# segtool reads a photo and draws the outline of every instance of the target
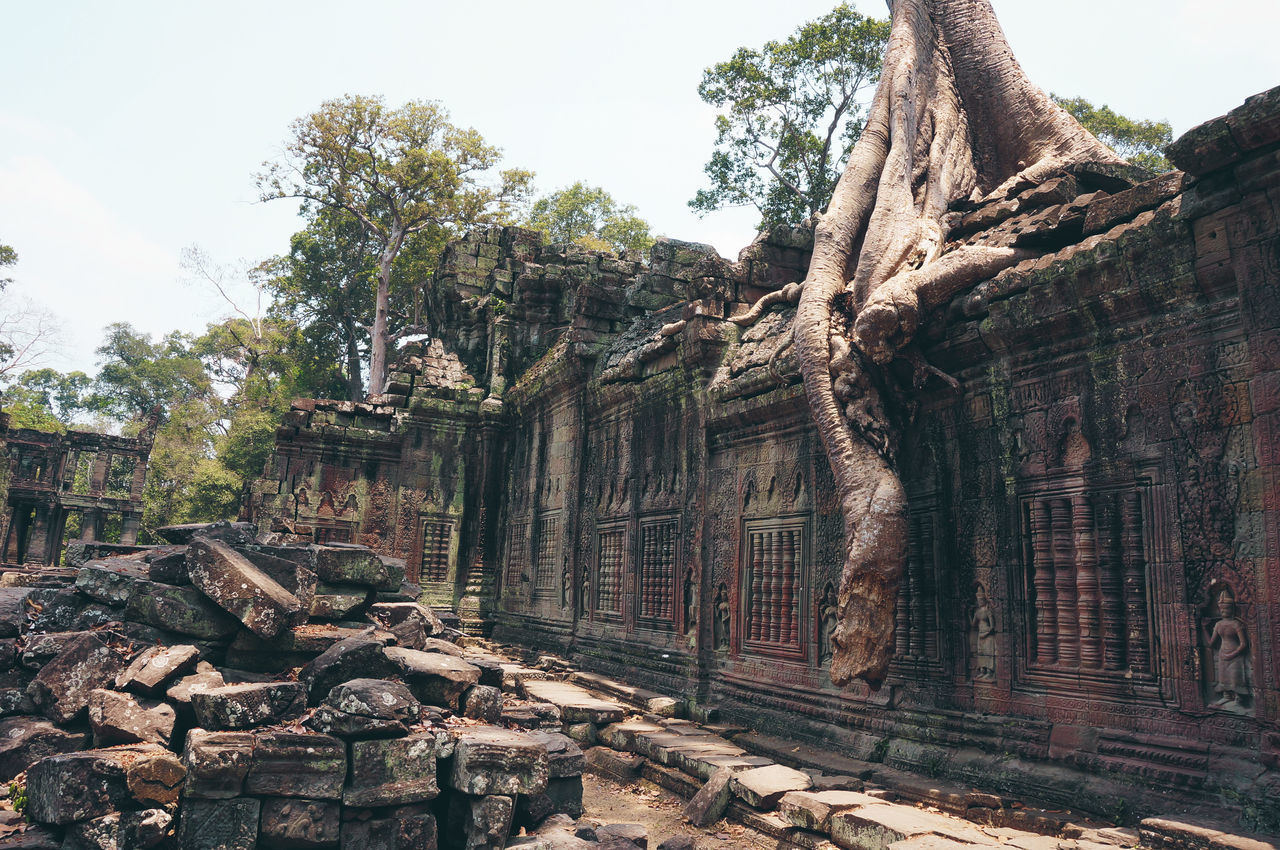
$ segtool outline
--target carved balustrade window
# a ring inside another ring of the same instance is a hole
[[[627,559],[627,527],[624,522],[599,527],[597,531],[597,558],[595,580],[595,612],[606,617],[620,617],[623,612],[623,588]]]
[[[529,564],[529,534],[530,520],[526,517],[511,520],[509,524],[509,535],[507,543],[507,555],[504,584],[507,592],[511,592],[521,587],[521,576],[527,571]]]
[[[1141,489],[1131,488],[1094,492],[1065,492],[1028,498],[1023,502],[1025,589],[1029,609],[1028,660],[1031,671],[1093,673],[1101,677],[1128,676],[1151,673],[1151,629],[1148,602],[1147,550],[1144,528],[1144,495]]]
[[[804,649],[801,638],[805,631],[800,621],[807,568],[807,521],[803,518],[746,521],[743,540],[742,599],[742,632],[744,649],[765,654],[802,656]]]
[[[557,566],[559,549],[560,513],[556,511],[543,514],[538,518],[536,540],[536,557],[534,565],[534,597],[549,597],[558,595],[560,591],[558,579],[559,573]]]
[[[639,527],[638,558],[638,616],[640,624],[654,628],[670,629],[675,626],[678,525],[678,517],[661,517],[641,520]]]
[[[908,526],[908,559],[897,601],[895,632],[895,655],[897,660],[940,661],[939,644],[939,590],[941,578],[937,528],[938,514],[936,510],[912,511]]]
[[[445,582],[448,577],[450,552],[454,525],[452,521],[433,519],[423,520],[421,532],[422,553],[418,580],[425,582]]]

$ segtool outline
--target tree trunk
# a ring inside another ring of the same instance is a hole
[[[896,387],[883,369],[910,341],[920,317],[964,289],[1029,256],[1022,250],[977,248],[946,252],[947,212],[951,202],[998,194],[1024,180],[1040,182],[1074,161],[1121,161],[1027,79],[1011,54],[988,0],[891,0],[892,32],[881,78],[866,124],[827,209],[818,219],[813,256],[794,321],[794,339],[807,396],[832,468],[843,516],[846,552],[839,596],[839,620],[833,640],[832,681],[841,685],[860,677],[876,688],[885,678],[892,654],[896,596],[907,553],[907,501],[894,462],[905,413],[895,403]]]
[[[359,351],[355,325],[352,321],[346,321],[343,326],[346,348],[347,377],[349,401],[358,402],[364,399],[364,389],[362,377],[362,364]]]
[[[393,263],[404,240],[406,235],[402,229],[396,228],[392,232],[379,257],[379,263],[374,320],[371,333],[370,373],[369,386],[371,394],[382,394],[386,382],[388,351],[390,339],[388,327],[389,309],[389,289]]]

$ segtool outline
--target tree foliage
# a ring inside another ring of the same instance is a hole
[[[452,125],[447,111],[435,101],[412,101],[397,109],[389,109],[380,97],[349,95],[323,103],[319,110],[294,122],[283,159],[267,164],[257,180],[263,199],[294,198],[302,200],[304,213],[326,208],[345,212],[358,221],[368,235],[377,258],[376,292],[369,336],[371,389],[379,392],[385,379],[388,349],[394,338],[390,325],[390,293],[394,262],[409,238],[433,228],[448,234],[482,223],[512,221],[526,197],[532,174],[516,169],[497,171],[501,151],[487,143],[476,130]]]
[[[1105,144],[1131,163],[1161,173],[1172,170],[1172,165],[1164,154],[1164,150],[1172,141],[1172,130],[1170,122],[1132,119],[1117,113],[1105,104],[1100,107],[1083,98],[1066,98],[1052,93],[1051,98],[1066,110],[1085,128]]]
[[[889,34],[888,21],[864,17],[845,2],[823,17],[802,25],[785,41],[770,41],[759,49],[741,47],[730,59],[707,68],[698,90],[703,101],[721,110],[716,120],[716,149],[704,169],[711,185],[699,191],[688,205],[705,213],[729,206],[755,205],[762,217],[762,225],[797,222],[826,207],[840,173],[840,167],[860,134],[866,117],[862,96],[879,78],[882,56]]]
[[[10,246],[0,243],[0,269],[11,266],[16,265],[18,258],[16,251]],[[0,290],[12,282],[11,278],[0,278]]]
[[[634,205],[618,203],[605,189],[578,181],[568,187],[557,190],[536,200],[532,205],[524,225],[545,233],[552,242],[574,243],[591,250],[647,252],[654,242],[648,222],[638,216]]]

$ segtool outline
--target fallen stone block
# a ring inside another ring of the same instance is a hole
[[[794,791],[783,794],[778,805],[779,813],[785,820],[798,827],[812,831],[829,832],[831,816],[839,812],[864,806],[878,804],[882,801],[861,793],[850,791]]]
[[[329,695],[306,722],[308,727],[325,734],[331,734],[349,740],[400,737],[408,733],[406,724],[416,722],[422,715],[422,706],[402,683],[380,679],[355,679],[332,688]]]
[[[297,598],[246,558],[224,543],[198,536],[187,549],[187,571],[192,584],[220,607],[238,619],[248,629],[263,639],[270,639],[285,629],[304,608]]]
[[[181,760],[174,754],[158,747],[152,747],[126,763],[126,784],[134,800],[146,806],[169,806],[177,803],[185,780],[186,770]]]
[[[461,794],[454,794],[449,797],[446,815],[441,824],[441,842],[444,846],[469,850],[500,850],[507,846],[514,814],[514,801],[512,797],[497,795],[474,797]]]
[[[619,704],[597,698],[581,687],[564,682],[549,680],[521,680],[520,690],[530,699],[554,704],[560,709],[562,721],[572,723],[585,722],[601,725],[621,722],[626,714],[625,709]]]
[[[375,588],[386,586],[392,581],[393,573],[376,553],[366,547],[351,545],[326,545],[314,544],[309,547],[312,568],[320,580],[332,584],[355,584]]]
[[[601,743],[615,750],[632,752],[636,750],[636,735],[663,732],[665,728],[655,723],[637,720],[611,724],[600,729],[598,733],[598,738]]]
[[[434,850],[437,846],[437,825],[434,816],[429,813],[419,813],[361,821],[349,821],[341,825],[341,850]]]
[[[193,668],[199,659],[199,651],[192,644],[171,646],[153,646],[146,649],[132,660],[129,666],[116,677],[115,688],[129,690],[146,695],[152,695],[163,689],[170,680]]]
[[[261,802],[252,798],[236,798],[225,800],[194,800],[184,803],[179,820],[178,843],[180,850],[254,850],[258,845]]]
[[[190,710],[192,696],[197,693],[202,693],[217,688],[223,687],[227,684],[222,674],[208,665],[208,669],[200,669],[199,665],[196,672],[180,679],[165,691],[165,697],[178,708]]]
[[[735,771],[729,768],[722,768],[712,775],[686,805],[683,811],[684,816],[695,826],[702,828],[708,827],[721,819],[732,798],[731,782]]]
[[[32,633],[26,636],[18,661],[23,668],[37,672],[63,652],[70,643],[80,636],[92,632],[77,630],[78,631],[60,632]]]
[[[624,785],[636,778],[645,762],[644,758],[636,754],[616,751],[606,746],[596,746],[587,750],[585,754],[584,772],[590,773],[612,779]]]
[[[144,559],[147,567],[148,578],[154,582],[175,585],[189,584],[186,572],[186,545],[180,546],[171,545],[161,547],[148,553]]]
[[[259,842],[261,846],[286,850],[307,850],[336,847],[340,837],[340,805],[333,801],[286,798],[267,798],[262,801],[259,830]]]
[[[305,623],[285,630],[271,640],[264,640],[247,631],[242,631],[231,644],[226,655],[227,663],[244,669],[274,674],[284,668],[305,666],[334,645],[346,639],[373,640],[379,642],[390,642],[394,637],[388,632],[374,630],[367,626],[342,623]]]
[[[163,701],[140,699],[135,696],[105,689],[95,689],[89,694],[88,715],[95,747],[147,742],[167,745],[172,738],[176,717],[174,709]]]
[[[111,559],[102,561],[90,561],[76,573],[75,589],[89,598],[110,606],[123,607],[135,591],[134,587],[139,582],[150,582],[149,571],[143,562],[121,559]]]
[[[389,630],[406,622],[415,622],[422,626],[424,637],[428,638],[443,634],[445,627],[439,616],[430,608],[415,602],[405,602],[389,603],[381,602],[371,606],[367,617]]]
[[[129,788],[127,768],[142,756],[160,754],[166,751],[150,745],[52,755],[32,765],[27,774],[28,815],[35,821],[46,824],[65,825],[73,822],[90,820],[124,808],[131,808],[134,798]]]
[[[61,850],[145,850],[159,845],[165,840],[172,822],[172,816],[162,809],[155,808],[134,812],[112,813],[92,820],[69,825]]]
[[[503,707],[502,693],[498,688],[477,684],[467,689],[462,698],[462,712],[463,716],[491,724],[497,723],[500,719]]]
[[[563,734],[541,731],[532,731],[527,733],[529,738],[540,744],[546,749],[548,756],[548,778],[553,779],[580,776],[585,770],[585,756],[576,743]]]
[[[496,727],[479,726],[452,730],[455,741],[453,760],[448,778],[448,786],[465,794],[476,795],[496,794],[510,796],[540,793],[545,790],[548,777],[548,758],[545,748],[525,734]]]
[[[340,799],[347,770],[346,746],[341,740],[325,735],[284,732],[263,732],[257,734],[250,766],[245,782],[246,794],[316,799]]]
[[[347,638],[336,643],[305,666],[299,674],[299,681],[304,682],[308,690],[308,703],[314,705],[319,704],[335,686],[354,679],[363,678],[386,679],[399,673],[398,667],[384,654],[383,644],[373,640],[361,638]]]
[[[33,591],[33,587],[0,587],[0,637],[17,637],[22,631],[27,621],[28,608],[26,601]]]
[[[595,828],[597,839],[604,845],[611,841],[618,840],[629,842],[642,850],[646,850],[648,843],[648,837],[647,828],[640,824],[608,824]]]
[[[542,729],[552,731],[557,731],[563,727],[559,708],[549,703],[526,702],[518,705],[504,704],[500,718],[502,723],[529,730]]]
[[[183,795],[187,798],[216,799],[228,799],[243,795],[244,781],[251,763],[255,741],[252,734],[240,732],[212,732],[201,729],[193,729],[187,735],[183,757],[186,773]]]
[[[68,643],[62,653],[44,667],[27,688],[32,700],[51,721],[63,724],[69,723],[87,709],[90,693],[97,688],[110,687],[129,660],[120,648],[109,643],[94,633],[84,633]]]
[[[410,689],[419,700],[425,704],[441,706],[457,711],[462,693],[478,682],[480,675],[478,668],[460,659],[438,653],[432,653],[398,647],[387,647],[384,651],[388,660],[395,664]]]
[[[305,688],[299,682],[277,682],[230,685],[191,694],[191,703],[199,726],[209,730],[243,730],[300,717],[306,707]]]
[[[309,615],[313,618],[327,620],[351,620],[360,617],[373,602],[376,592],[367,587],[358,585],[332,585],[320,582],[315,588],[314,594],[310,600]]]
[[[213,523],[191,523],[166,526],[157,528],[156,533],[168,543],[185,546],[193,542],[197,536],[235,545],[243,545],[253,543],[257,530],[256,525],[252,523],[221,520]]]
[[[772,810],[784,794],[790,791],[801,791],[809,789],[813,783],[811,777],[800,771],[780,765],[773,765],[746,770],[735,773],[731,781],[732,793],[754,808],[764,811]]]
[[[41,717],[20,716],[0,719],[0,781],[9,779],[28,769],[35,762],[52,755],[83,750],[89,747],[89,736],[83,733],[63,730]]]
[[[556,814],[563,814],[576,819],[583,815],[581,775],[557,779],[549,779],[546,791],[540,794],[530,795],[520,795],[516,800],[516,806],[513,824],[516,829],[534,827],[550,816]]]
[[[436,736],[429,733],[385,740],[353,741],[350,746],[350,776],[343,794],[343,805],[357,807],[375,807],[405,805],[434,799],[439,792],[436,780]]]
[[[151,582],[144,583],[138,582],[124,609],[124,618],[204,640],[220,640],[235,634],[241,627],[238,621],[195,589]]]
[[[834,813],[830,819],[830,832],[832,840],[841,847],[857,850],[886,850],[893,844],[926,835],[961,843],[982,844],[992,843],[977,827],[965,821],[899,804],[882,803]]]

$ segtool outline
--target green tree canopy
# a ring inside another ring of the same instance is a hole
[[[4,244],[0,244],[0,269],[15,265],[18,260],[18,256],[15,250],[10,246]],[[11,278],[0,278],[0,290],[12,282]]]
[[[476,130],[454,126],[440,103],[414,100],[397,109],[388,109],[382,98],[350,95],[323,103],[319,110],[294,122],[283,159],[267,163],[257,179],[263,199],[294,198],[302,200],[304,213],[324,208],[344,211],[361,224],[371,240],[371,253],[376,255],[376,287],[369,339],[371,388],[378,393],[385,381],[388,349],[393,340],[390,305],[393,265],[409,237],[432,228],[450,234],[484,222],[509,223],[525,200],[532,174],[518,169],[497,171],[501,151],[487,143]]]
[[[1108,105],[1096,106],[1084,98],[1066,98],[1052,93],[1051,98],[1074,117],[1088,131],[1131,163],[1161,173],[1172,170],[1172,165],[1164,154],[1164,150],[1172,141],[1172,128],[1168,122],[1132,119],[1115,112]]]
[[[96,350],[100,364],[90,403],[93,408],[123,421],[142,420],[158,407],[164,415],[175,406],[192,400],[216,398],[212,381],[194,348],[194,340],[191,335],[173,331],[153,343],[150,335],[136,330],[128,323],[115,323],[105,328],[105,340]]]
[[[688,204],[696,211],[707,212],[730,206],[755,206],[760,212],[763,225],[798,222],[824,208],[829,201],[843,163],[862,129],[866,113],[861,98],[877,82],[890,25],[887,21],[864,17],[844,2],[827,15],[802,25],[786,41],[770,41],[759,49],[741,47],[730,59],[706,69],[698,91],[705,102],[722,110],[716,120],[716,148],[704,169],[711,185],[699,191]]]
[[[552,242],[572,242],[590,250],[646,252],[654,242],[648,222],[638,216],[634,205],[618,203],[605,189],[579,181],[568,187],[557,190],[536,200],[532,205],[524,225],[545,233]]]

